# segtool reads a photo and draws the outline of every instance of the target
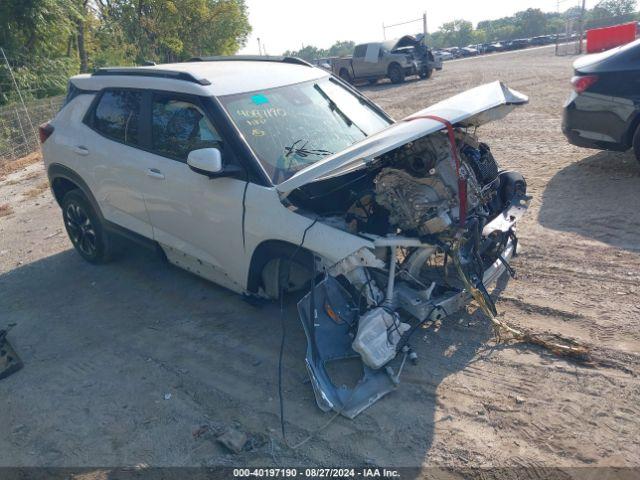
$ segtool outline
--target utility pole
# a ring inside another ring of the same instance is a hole
[[[423,42],[425,43],[426,46],[426,37],[428,33],[427,22],[427,12],[425,11],[423,15],[423,28],[424,38]]]
[[[582,45],[584,33],[584,20],[586,8],[586,0],[582,0],[582,4],[580,17],[579,24],[579,37],[578,54],[582,54]]]
[[[383,35],[383,39],[386,40],[386,28],[384,22],[382,24]]]
[[[261,40],[258,36],[257,41],[259,49],[259,55],[261,56],[263,55],[262,51]]]

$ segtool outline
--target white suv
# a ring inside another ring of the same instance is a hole
[[[371,374],[390,362],[412,332],[403,321],[423,322],[451,314],[475,296],[491,313],[494,305],[484,286],[503,273],[516,247],[515,224],[529,205],[524,179],[517,173],[499,170],[488,146],[468,129],[503,116],[528,98],[497,82],[475,88],[397,122],[351,86],[301,60],[283,57],[210,57],[180,63],[138,68],[111,68],[71,78],[66,103],[54,119],[40,128],[44,159],[53,193],[62,210],[67,233],[80,256],[93,263],[109,260],[117,234],[160,248],[170,262],[240,293],[274,298],[286,291],[311,289],[300,305],[300,315],[310,343],[307,361],[319,406],[353,416],[394,386]],[[323,367],[326,360],[359,354],[377,387],[348,397],[332,384]]]

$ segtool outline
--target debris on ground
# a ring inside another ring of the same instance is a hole
[[[194,439],[199,439],[210,431],[210,429],[209,425],[205,424],[201,425],[192,431],[192,435]]]
[[[24,365],[6,338],[9,329],[0,330],[0,380],[20,370]]]
[[[246,434],[234,428],[228,428],[226,431],[217,437],[217,441],[220,443],[233,453],[236,454],[242,452],[248,439]]]
[[[533,333],[517,329],[506,323],[490,315],[494,328],[498,342],[502,342],[502,335],[505,333],[511,336],[513,340],[536,345],[546,349],[555,355],[569,357],[581,361],[589,362],[589,352],[588,348],[572,339],[556,334],[547,334]]]

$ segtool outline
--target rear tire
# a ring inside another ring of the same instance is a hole
[[[65,194],[62,201],[62,207],[63,219],[67,233],[74,247],[83,259],[94,264],[100,264],[108,262],[111,258],[112,246],[112,240],[106,231],[96,212],[81,191],[76,189]]]
[[[632,146],[634,154],[639,163],[640,161],[640,125],[639,125],[636,130],[633,137],[632,142]]]
[[[403,69],[398,64],[394,64],[389,67],[388,74],[390,79],[393,84],[398,84],[404,82],[405,78],[405,73]]]
[[[353,82],[351,76],[348,71],[348,70],[343,68],[343,69],[340,70],[339,75],[340,78],[347,83],[352,84]]]
[[[422,69],[419,75],[420,78],[423,79],[428,79],[432,76],[433,70],[433,68],[425,68],[423,69]]]

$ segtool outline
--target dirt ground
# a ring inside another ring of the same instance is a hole
[[[400,387],[354,420],[339,418],[296,451],[286,448],[280,435],[277,378],[280,320],[277,306],[254,307],[227,291],[162,262],[154,254],[133,246],[116,262],[99,268],[83,262],[66,239],[58,207],[45,187],[43,167],[37,163],[5,176],[0,182],[0,328],[16,323],[8,336],[26,364],[22,371],[0,382],[0,426],[0,466],[44,466],[359,465],[477,467],[528,467],[529,478],[545,478],[547,467],[600,466],[640,466],[640,166],[631,155],[580,149],[567,144],[560,130],[561,107],[570,90],[571,57],[554,57],[551,48],[448,63],[431,80],[363,87],[366,93],[397,118],[465,89],[497,79],[530,96],[530,104],[479,131],[502,165],[525,174],[534,203],[520,227],[521,255],[515,263],[519,277],[497,287],[502,291],[497,305],[502,319],[538,332],[553,331],[578,339],[592,349],[592,364],[582,365],[555,357],[534,346],[496,343],[488,320],[473,307],[448,319],[438,331],[424,329],[413,342],[421,361],[405,368]],[[287,438],[294,444],[327,422],[331,415],[317,409],[304,365],[305,338],[292,304],[285,319],[287,332],[283,366]],[[214,433],[230,426],[247,432],[254,448],[235,456],[216,443]]]

